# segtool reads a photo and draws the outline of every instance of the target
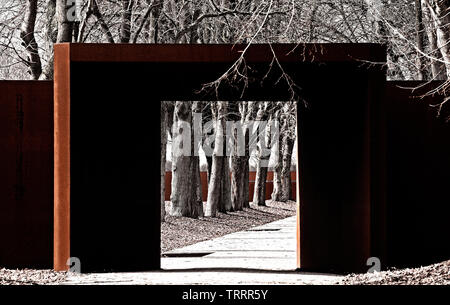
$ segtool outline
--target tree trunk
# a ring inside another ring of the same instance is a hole
[[[56,10],[56,0],[48,0],[46,8],[46,14],[45,37],[45,43],[48,50],[49,57],[40,77],[41,80],[52,80],[53,78],[54,51],[53,45],[56,43],[57,35],[57,23],[55,18]]]
[[[207,166],[207,180],[208,184],[210,183],[210,179],[212,168],[212,156],[206,156]]]
[[[250,200],[249,195],[250,197],[249,188],[249,157],[246,156],[244,165],[243,176],[244,174],[243,183],[243,189],[244,191],[242,192],[243,200],[242,198],[244,208],[249,208],[250,206]]]
[[[245,187],[243,182],[245,177],[244,172],[245,168],[242,161],[242,157],[238,156],[231,156],[231,195],[232,207],[234,211],[243,210],[244,205],[243,198],[244,187]]]
[[[281,115],[282,111],[280,110],[276,110],[273,116],[273,119],[281,128],[280,136],[277,142],[272,144],[276,147],[275,153],[276,152],[275,164],[273,167],[273,191],[271,197],[272,201],[282,201],[282,196],[283,192],[282,187],[282,180],[283,158],[283,141],[286,136],[287,128],[286,122],[285,115]]]
[[[212,160],[212,164],[211,175],[208,190],[207,203],[206,207],[205,216],[210,217],[216,217],[219,208],[219,204],[221,199],[221,193],[223,166],[223,158],[215,156],[213,156]]]
[[[203,203],[202,192],[201,176],[199,159],[197,159],[197,167],[195,171],[196,175],[196,195],[197,209],[198,209],[197,213],[199,217],[203,217],[204,215]]]
[[[281,196],[280,201],[285,202],[293,198],[292,194],[291,173],[291,167],[292,155],[295,139],[285,135],[283,143],[282,167],[281,174],[281,186],[282,192]]]
[[[438,48],[441,52],[442,58],[445,61],[446,73],[448,79],[450,76],[450,44],[449,46],[450,38],[450,5],[448,1],[431,0],[427,0],[426,2],[430,11],[431,17],[434,22],[436,30],[437,44]]]
[[[231,195],[231,190],[230,169],[229,162],[230,160],[228,156],[224,155],[222,164],[223,168],[222,173],[221,198],[221,199],[219,203],[219,212],[225,213],[229,211],[233,211]]]
[[[193,156],[192,157],[192,172],[191,170],[192,177],[191,181],[195,187],[195,206],[197,210],[197,216],[204,216],[202,194],[202,189],[200,171],[199,145],[196,141],[196,137],[197,135],[200,142],[202,133],[201,124],[202,121],[201,118],[199,120],[193,119],[192,126],[191,139]],[[192,115],[195,116],[197,115],[201,117],[202,107],[203,103],[197,101],[192,103]]]
[[[212,156],[214,148],[214,139],[210,139],[209,135],[215,135],[214,128],[214,124],[211,124],[211,118],[215,119],[215,113],[213,109],[213,103],[209,102],[204,105],[202,112],[202,127],[209,131],[202,131],[202,138],[204,145],[204,149],[207,165],[207,181],[209,186],[212,168]],[[205,146],[211,146],[211,151],[207,150]]]
[[[210,178],[205,216],[212,217],[216,217],[218,211],[225,212],[231,209],[230,181],[228,159],[225,154],[225,127],[226,129],[225,119],[227,104],[226,102],[217,102],[216,104],[215,117],[214,119],[215,123],[215,134],[214,149],[212,159],[212,165]]]
[[[266,182],[268,167],[263,164],[263,160],[259,160],[258,162],[257,160],[257,167],[255,183],[254,189],[253,204],[256,205],[260,206],[264,206],[267,204],[265,203],[266,197]]]
[[[276,157],[275,164],[273,167],[273,191],[271,197],[272,201],[281,201],[282,195],[282,176],[283,156],[282,158],[283,153],[282,148],[283,150],[282,139],[276,145],[276,151],[277,155]],[[281,138],[284,138],[283,134]]]
[[[266,124],[265,119],[266,121],[268,117],[268,113],[267,109],[269,104],[267,102],[263,102],[259,104],[259,109],[257,114],[256,121],[258,121],[258,137],[259,139],[257,147],[256,159],[257,167],[253,200],[253,204],[256,204],[261,206],[265,206],[266,181],[268,168],[268,164],[270,157],[270,152],[266,150],[271,147],[270,138],[270,133],[268,133],[268,128],[269,124]]]
[[[121,0],[122,5],[121,16],[121,20],[119,34],[119,39],[121,43],[128,43],[130,42],[131,32],[131,19],[132,15],[133,3],[135,1],[127,0]]]
[[[234,123],[228,132],[231,132],[231,140],[233,145],[231,152],[231,195],[232,209],[235,211],[243,210],[245,200],[248,200],[242,195],[245,191],[245,186],[244,182],[245,176],[245,163],[246,159],[245,152],[245,133],[243,123],[244,119],[241,117],[246,114],[239,110],[244,102],[235,102],[230,104],[230,111],[232,114],[229,118]]]
[[[21,40],[27,54],[27,64],[29,68],[29,73],[32,79],[37,80],[40,76],[42,72],[42,65],[40,56],[38,50],[38,45],[35,39],[35,25],[37,14],[37,8],[38,0],[28,0],[26,3],[26,10],[20,33]]]
[[[425,53],[424,42],[424,27],[422,13],[422,9],[421,0],[415,0],[416,28],[416,46],[420,52],[417,52],[417,60],[418,72],[417,76],[418,80],[426,80],[427,70],[426,59],[422,53]]]
[[[115,43],[113,36],[109,28],[109,27],[105,21],[101,12],[98,6],[97,1],[98,0],[92,0],[92,13],[96,18],[99,23],[102,30],[106,36],[108,43]]]
[[[154,7],[151,11],[151,14],[149,24],[149,33],[150,43],[158,43],[159,25],[159,20],[163,4],[163,0],[156,0],[152,2],[148,0],[148,4],[153,6]]]
[[[165,175],[166,171],[165,169],[166,159],[167,137],[167,111],[165,103],[162,103],[160,112],[161,122],[160,130],[161,144],[160,170],[161,174],[160,187],[160,192],[161,222],[165,222]]]
[[[296,136],[296,102],[290,102],[283,105],[282,112],[283,112],[282,117],[282,124],[280,133],[281,137],[279,144],[281,147],[280,155],[281,169],[280,175],[281,185],[281,192],[279,197],[279,201],[286,202],[292,198],[291,171],[292,154]]]
[[[387,48],[387,52],[388,64],[389,70],[392,71],[393,78],[396,79],[404,80],[405,76],[400,64],[399,63],[400,59],[400,55],[393,50],[394,46],[390,40],[390,36],[395,34],[390,33],[389,27],[385,25],[383,18],[382,18],[386,11],[385,7],[387,4],[387,0],[376,1],[378,0],[365,0],[369,8],[368,12],[373,18],[373,26],[378,37],[380,43],[386,44]]]
[[[172,204],[171,213],[172,216],[180,216],[196,218],[198,216],[196,176],[195,167],[195,159],[192,155],[191,125],[192,121],[191,102],[176,102],[174,112],[174,124],[172,142],[172,189],[171,200]]]
[[[72,4],[70,1],[62,0],[56,0],[56,17],[58,25],[57,41],[58,43],[67,42],[72,42],[73,24],[74,20],[69,20],[68,15],[68,10],[75,4],[74,0]]]
[[[422,0],[422,7],[424,7],[423,11],[425,19],[426,29],[430,51],[429,53],[431,57],[430,62],[431,60],[431,68],[432,76],[434,80],[445,80],[446,76],[446,70],[445,65],[441,62],[442,58],[442,55],[438,48],[437,38],[435,25],[427,5],[425,2],[427,0]]]
[[[244,168],[243,172],[244,176],[243,181],[244,186],[244,190],[242,194],[243,198],[244,208],[249,208],[250,206],[249,178],[250,166],[249,167],[250,153],[250,129],[254,126],[250,126],[250,122],[256,118],[257,114],[257,108],[258,102],[248,102],[245,104],[243,104],[244,110],[242,116],[244,120],[245,125],[244,129],[245,133],[245,149]]]

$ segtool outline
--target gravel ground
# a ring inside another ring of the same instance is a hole
[[[424,267],[409,269],[403,269],[363,274],[351,274],[345,277],[341,280],[335,283],[339,285],[450,285],[450,260],[444,262]],[[50,270],[30,270],[32,269],[16,270],[0,269],[0,285],[55,285],[66,280],[68,273],[64,272],[57,272]],[[110,281],[116,281],[122,274],[109,273]],[[131,284],[135,276],[138,280],[139,273],[130,274],[133,278],[123,284]],[[95,284],[92,282],[82,282],[71,284]],[[332,284],[329,281],[322,284]],[[195,275],[187,274],[190,277]],[[319,281],[314,284],[321,284]],[[111,282],[104,282],[107,284]]]
[[[161,245],[163,253],[170,250],[246,229],[288,217],[296,214],[296,206],[295,202],[284,203],[267,201],[267,207],[252,206],[239,212],[219,213],[217,218],[205,218],[193,219],[182,217],[176,217],[166,216],[166,222],[161,225]],[[450,260],[444,262],[418,268],[396,269],[380,272],[360,274],[350,274],[334,284],[343,285],[450,285]],[[66,280],[68,273],[49,270],[35,270],[31,269],[11,270],[2,268],[0,272],[0,285],[51,285],[58,284]],[[166,212],[170,211],[170,202],[166,202]]]
[[[4,269],[0,269],[0,285],[40,285],[57,284],[65,280],[67,276],[67,272],[56,272],[52,270],[36,270],[32,269],[14,270]]]
[[[272,202],[268,200],[265,206],[253,206],[237,212],[219,213],[217,218],[203,217],[198,219],[194,219],[183,217],[173,217],[169,216],[170,206],[170,201],[166,202],[166,218],[161,227],[161,247],[162,253],[199,242],[211,239],[235,232],[245,230],[249,228],[271,222],[288,217],[296,215],[296,202],[290,201],[286,203],[280,202]]]
[[[450,260],[443,262],[423,267],[392,270],[380,272],[361,274],[351,274],[345,277],[339,282],[336,284],[347,285],[450,285]]]

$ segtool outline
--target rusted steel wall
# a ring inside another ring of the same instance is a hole
[[[450,114],[450,107],[444,107],[441,116],[437,116],[436,108],[429,105],[441,103],[444,98],[443,94],[419,98],[424,94],[437,87],[441,84],[436,82],[427,84],[418,82],[388,82],[386,88],[386,99],[388,103],[387,136],[386,144],[387,148],[387,248],[388,260],[387,264],[395,266],[419,266],[445,260],[450,258],[450,220],[450,122],[444,122]]]
[[[53,82],[47,81],[0,81],[0,267],[15,268],[51,268],[53,264],[53,117]]]
[[[266,181],[266,200],[270,200],[273,190],[273,173],[271,170],[268,174]],[[169,201],[171,193],[171,184],[172,172],[168,171],[165,176],[165,200]],[[207,172],[201,172],[202,192],[202,197],[203,201],[207,201],[208,184],[207,181]],[[249,172],[249,202],[253,201],[254,190],[255,178],[256,172],[251,171],[253,172]],[[296,172],[291,172],[291,184],[292,200],[296,200]]]

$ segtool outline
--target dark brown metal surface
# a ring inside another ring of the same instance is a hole
[[[0,267],[15,268],[52,268],[53,243],[52,239],[53,231],[53,97],[53,83],[48,81],[0,81]]]
[[[387,150],[386,161],[387,166],[386,181],[386,190],[387,204],[385,212],[387,223],[387,238],[386,242],[388,266],[407,267],[421,266],[439,262],[450,259],[450,223],[448,219],[450,214],[450,122],[445,122],[450,114],[450,107],[443,107],[441,116],[437,116],[437,108],[429,105],[436,105],[442,102],[446,96],[442,94],[422,96],[433,89],[438,88],[441,83],[437,82],[426,83],[422,82],[387,82],[385,98],[387,102],[386,146]]]
[[[143,44],[115,44],[113,48],[107,44],[70,44],[71,53],[70,58],[72,62],[138,62],[175,63],[233,63],[247,47],[247,45],[237,44],[220,44],[212,45],[190,44],[157,44],[153,45]],[[280,62],[353,62],[360,60],[378,63],[385,61],[385,47],[378,44],[271,44],[252,44],[246,51],[246,63],[253,63],[257,62],[270,63],[275,53]]]

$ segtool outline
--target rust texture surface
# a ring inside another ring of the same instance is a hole
[[[385,97],[387,104],[386,144],[387,153],[386,158],[387,168],[386,193],[387,201],[386,212],[387,226],[386,241],[388,264],[392,266],[405,267],[426,265],[447,260],[450,256],[450,223],[448,219],[450,212],[450,157],[450,122],[446,122],[450,114],[450,107],[444,107],[440,116],[437,116],[437,108],[429,105],[436,105],[442,102],[446,96],[439,94],[422,96],[441,85],[437,82],[426,83],[420,82],[387,82]]]
[[[62,45],[55,49],[54,72],[54,77],[56,81],[54,83],[54,199],[54,270],[65,270],[69,267],[66,264],[70,256],[70,169],[70,71],[70,63],[69,59],[70,53],[70,49],[68,45]]]
[[[0,267],[15,268],[51,268],[53,252],[53,102],[53,83],[48,81],[0,81]]]
[[[115,44],[113,49],[109,44],[86,44],[70,44],[72,62],[138,62],[177,63],[230,63],[236,60],[247,47],[247,45],[219,44],[214,45],[160,44],[153,45],[143,44]],[[383,46],[376,44],[272,44],[272,46],[265,44],[253,44],[246,51],[245,59],[247,63],[257,62],[270,63],[275,53],[280,62],[344,62],[353,62],[360,60],[375,62],[383,62],[385,58]]]

